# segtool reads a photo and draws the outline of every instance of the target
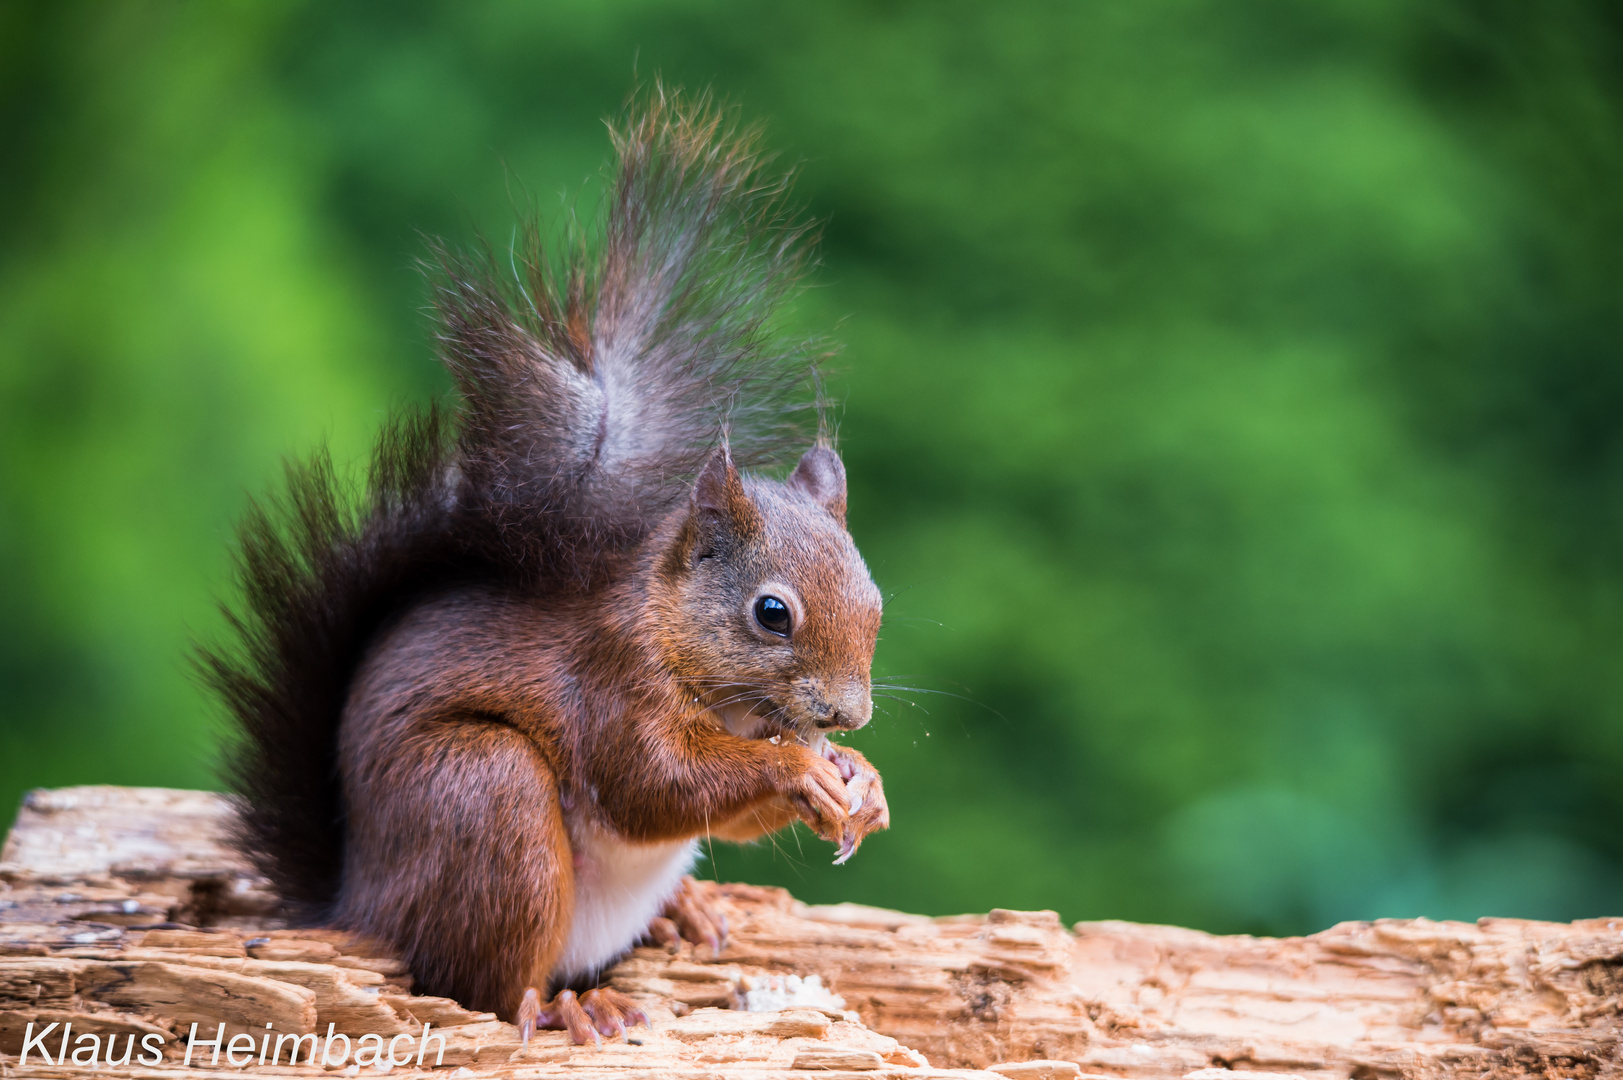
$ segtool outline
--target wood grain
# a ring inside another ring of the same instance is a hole
[[[430,1028],[446,1035],[443,1069],[523,1080],[701,1076],[724,1080],[788,1080],[795,1077],[1230,1077],[1568,1077],[1592,1080],[1623,1076],[1623,918],[1556,924],[1494,918],[1474,924],[1390,920],[1343,924],[1304,939],[1220,937],[1179,928],[1103,922],[1064,927],[1052,912],[1003,911],[936,919],[854,905],[807,906],[780,890],[741,885],[705,885],[727,912],[732,936],[724,952],[638,948],[610,973],[610,983],[642,1000],[655,1024],[632,1039],[576,1048],[549,1032],[521,1050],[515,1028],[445,999],[412,995],[409,972],[373,944],[328,931],[286,928],[277,920],[273,900],[223,840],[233,809],[221,796],[149,789],[75,788],[30,795],[0,856],[0,1060],[14,1076],[153,1078],[239,1075],[242,1070],[179,1067],[177,1040],[195,1020],[237,1031],[373,1033],[386,1038]],[[18,1063],[23,1029],[72,1019],[76,1033],[169,1035],[163,1067]],[[773,1013],[740,1011],[746,989],[767,976],[816,976],[840,999]],[[316,1075],[321,1068],[282,1063],[273,1072]]]

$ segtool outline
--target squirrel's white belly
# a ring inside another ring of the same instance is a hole
[[[694,839],[645,844],[633,843],[591,821],[568,821],[574,856],[575,895],[572,928],[553,976],[566,979],[597,972],[631,948],[677,890],[696,858],[699,842]]]

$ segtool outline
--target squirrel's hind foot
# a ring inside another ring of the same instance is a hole
[[[728,927],[725,915],[711,894],[690,875],[684,877],[678,891],[667,903],[661,915],[653,918],[645,937],[673,952],[679,951],[681,941],[686,940],[697,946],[708,946],[713,955],[719,956],[727,941]]]
[[[524,1045],[537,1029],[567,1030],[574,1045],[583,1045],[589,1041],[599,1045],[604,1037],[612,1038],[626,1033],[627,1024],[651,1026],[647,1015],[625,994],[606,988],[597,988],[585,992],[578,997],[569,989],[561,990],[550,1004],[543,1008],[536,988],[526,989],[518,1014],[518,1024]]]

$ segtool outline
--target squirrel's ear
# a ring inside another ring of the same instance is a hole
[[[790,487],[797,489],[821,504],[838,521],[844,526],[847,506],[847,486],[845,469],[839,455],[829,446],[819,443],[806,452],[787,481]]]
[[[730,455],[730,451],[726,443],[722,443],[710,455],[696,479],[692,494],[692,501],[696,509],[720,515],[726,515],[734,501],[743,495],[741,480]]]
[[[741,478],[731,458],[728,445],[724,442],[713,451],[695,480],[691,497],[693,509],[696,516],[726,523],[737,533],[750,532],[758,523],[758,516],[752,503],[744,490]]]

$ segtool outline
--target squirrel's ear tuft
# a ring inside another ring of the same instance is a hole
[[[697,516],[717,522],[725,522],[735,533],[751,532],[760,522],[753,503],[745,492],[740,475],[732,459],[727,445],[724,441],[711,454],[695,480],[691,497],[694,512]]]
[[[845,469],[838,453],[824,443],[818,443],[806,452],[787,481],[789,486],[802,492],[820,504],[838,521],[844,526],[847,506],[847,486]]]
[[[692,501],[696,509],[726,516],[734,500],[743,496],[741,480],[730,455],[730,451],[726,443],[722,443],[711,453],[696,479],[692,494]]]

